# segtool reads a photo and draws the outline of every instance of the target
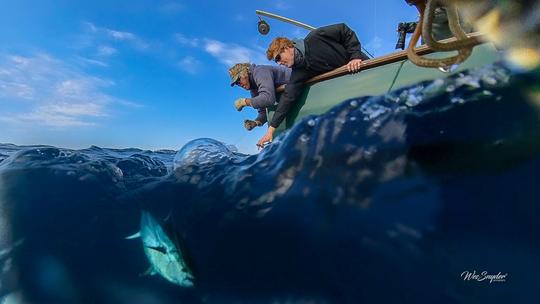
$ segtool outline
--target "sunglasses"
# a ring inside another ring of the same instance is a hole
[[[278,63],[281,61],[281,53],[279,53],[279,55],[278,53],[274,59],[275,62]]]

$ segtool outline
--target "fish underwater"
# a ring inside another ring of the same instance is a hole
[[[150,213],[142,210],[140,227],[140,231],[133,235],[125,238],[130,239],[141,238],[144,251],[151,265],[146,274],[152,275],[159,274],[170,282],[185,287],[192,287],[194,284],[194,278],[190,268],[187,264],[187,260],[184,257],[186,253],[179,248],[178,241],[174,242],[167,234],[164,229]]]

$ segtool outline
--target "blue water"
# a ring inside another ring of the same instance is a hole
[[[257,155],[244,155],[213,139],[198,139],[187,144],[179,151],[114,150],[95,147],[78,151],[44,146],[25,147],[0,144],[0,295],[12,303],[482,303],[537,303],[540,280],[540,110],[538,73],[516,73],[499,64],[438,80],[421,83],[386,95],[347,100],[324,115],[308,117]],[[178,286],[159,275],[143,275],[150,264],[140,240],[124,239],[139,231],[142,211],[150,213],[178,241],[195,279],[194,287]],[[464,271],[505,275],[502,283],[463,278]]]

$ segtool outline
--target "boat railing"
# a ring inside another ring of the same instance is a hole
[[[384,65],[405,60],[407,59],[407,51],[399,51],[387,55],[366,60],[364,60],[359,72]],[[349,74],[351,74],[345,65],[341,67],[331,71],[314,77],[305,82],[309,85]],[[481,44],[485,42],[483,33],[478,32],[467,34],[468,37],[476,40],[475,45]],[[426,55],[435,52],[425,44],[416,49],[419,55]],[[457,39],[455,37],[439,41],[442,43],[451,42]],[[284,91],[285,85],[283,85],[276,88],[276,92],[280,93]]]

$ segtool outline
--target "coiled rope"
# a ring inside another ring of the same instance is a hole
[[[407,53],[409,60],[415,64],[422,67],[439,68],[447,69],[449,67],[463,62],[471,55],[473,46],[479,41],[476,38],[468,37],[460,24],[458,10],[455,4],[450,0],[419,0],[414,3],[420,13],[420,19],[408,46]],[[445,43],[440,43],[433,38],[432,27],[435,9],[440,6],[446,7],[449,25],[451,31],[457,40]],[[457,55],[445,58],[440,58],[436,59],[419,56],[416,52],[415,46],[421,36],[429,47],[435,51],[440,51],[444,52],[453,51],[458,51]]]

